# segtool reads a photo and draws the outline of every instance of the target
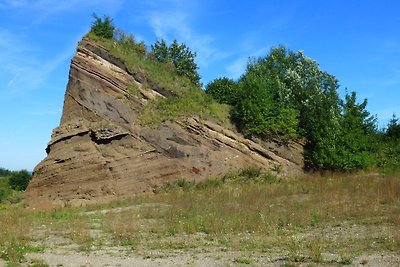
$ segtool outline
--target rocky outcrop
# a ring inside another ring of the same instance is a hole
[[[246,139],[238,133],[214,122],[195,117],[183,118],[173,122],[164,122],[156,128],[139,126],[137,120],[140,109],[156,97],[168,97],[174,93],[155,85],[145,90],[143,85],[146,81],[129,72],[122,60],[116,58],[103,47],[84,38],[79,45],[77,52],[72,60],[60,126],[54,130],[46,151],[49,155],[34,169],[34,176],[26,191],[25,202],[32,207],[49,207],[55,205],[76,204],[105,201],[151,191],[157,186],[178,179],[198,180],[235,170],[251,165],[257,165],[265,169],[282,170],[282,174],[296,174],[303,171],[302,144],[294,143],[284,146],[272,140],[268,143]],[[140,94],[136,95],[129,93],[128,87],[133,84],[139,88]]]

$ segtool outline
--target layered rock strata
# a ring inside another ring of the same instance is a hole
[[[194,117],[183,118],[173,122],[164,122],[156,128],[140,126],[137,120],[139,111],[151,101],[158,97],[169,97],[173,93],[162,87],[148,83],[144,86],[145,80],[130,73],[123,61],[115,57],[103,47],[84,38],[78,46],[77,52],[72,60],[60,126],[55,129],[46,150],[49,155],[34,169],[34,176],[26,192],[25,201],[31,207],[50,207],[69,204],[75,205],[108,201],[151,191],[156,187],[178,179],[200,180],[255,164],[266,170],[281,170],[283,174],[301,174],[303,165],[302,145],[295,143],[281,145],[277,142],[256,142],[245,138],[238,133],[214,122]],[[132,95],[127,88],[133,84],[139,89],[140,95]]]

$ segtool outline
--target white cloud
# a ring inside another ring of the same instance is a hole
[[[226,67],[226,71],[228,72],[228,76],[233,79],[238,79],[244,73],[248,59],[247,57],[243,57],[236,60],[232,63]]]
[[[7,81],[3,81],[6,85],[7,89],[12,92],[18,94],[37,88],[44,82],[55,69],[67,61],[73,54],[78,38],[76,38],[62,51],[52,57],[48,54],[45,60],[37,55],[38,50],[37,50],[32,46],[27,45],[28,42],[22,37],[3,30],[4,31],[0,31],[0,52],[0,62],[4,63],[0,66],[0,70],[7,76],[10,77]]]
[[[163,1],[163,5],[150,5],[150,9],[147,13],[147,18],[157,38],[164,39],[170,42],[175,39],[185,43],[198,55],[197,59],[198,63],[201,67],[207,67],[210,62],[218,59],[224,56],[226,54],[220,52],[214,47],[213,43],[215,39],[213,36],[196,32],[191,25],[191,20],[195,15],[196,10],[193,6],[183,2],[175,0],[176,1]]]

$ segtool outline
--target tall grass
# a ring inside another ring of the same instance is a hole
[[[400,209],[400,181],[399,176],[378,177],[374,176],[362,177],[321,177],[317,176],[296,178],[287,181],[266,179],[259,178],[264,175],[263,173],[250,181],[242,176],[245,172],[234,175],[235,179],[223,179],[207,181],[199,184],[179,182],[174,185],[169,185],[165,191],[160,190],[157,194],[147,199],[148,202],[168,204],[159,208],[155,207],[149,211],[136,211],[124,214],[137,223],[137,218],[146,218],[160,223],[143,226],[133,224],[128,232],[133,233],[134,239],[144,233],[151,233],[163,236],[196,235],[202,233],[211,236],[215,236],[217,240],[235,249],[264,250],[272,249],[271,245],[281,251],[286,249],[293,259],[300,255],[295,249],[298,245],[307,256],[315,261],[321,260],[321,252],[328,250],[336,251],[345,254],[360,253],[361,251],[384,250],[397,251],[400,247]],[[117,217],[110,217],[107,225],[118,225],[113,219]],[[383,226],[387,231],[375,231]],[[353,227],[360,230],[359,234],[354,232]],[[124,225],[125,232],[130,226]],[[369,234],[372,229],[374,235]]]
[[[21,208],[13,207],[14,208],[0,210],[0,257],[8,261],[13,262],[18,262],[22,258],[25,252],[26,247],[29,240],[29,221],[24,219],[24,212]]]

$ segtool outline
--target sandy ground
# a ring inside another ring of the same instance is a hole
[[[166,255],[156,253],[144,256],[132,254],[128,255],[112,253],[108,251],[97,251],[86,254],[80,253],[71,253],[58,251],[46,252],[38,254],[29,254],[27,258],[31,260],[35,259],[39,259],[45,262],[51,266],[64,267],[73,267],[82,266],[80,267],[115,266],[125,267],[132,266],[197,266],[201,267],[214,266],[267,266],[276,267],[281,266],[288,262],[285,257],[268,257],[268,255],[253,254],[248,256],[241,252],[231,252],[221,253],[217,252],[193,254],[189,252],[179,252]],[[355,259],[352,264],[347,266],[379,266],[396,267],[400,266],[400,261],[398,256],[389,254],[373,254],[371,255],[363,255]],[[337,262],[330,264],[311,265],[313,266],[340,266]],[[310,263],[300,263],[294,266],[309,266]],[[240,260],[241,258],[248,260]]]
[[[221,266],[256,266],[279,267],[289,263],[293,264],[284,253],[278,254],[256,252],[236,251],[232,251],[217,247],[201,246],[191,249],[162,249],[154,250],[139,248],[133,249],[129,247],[119,246],[110,246],[104,245],[99,247],[95,247],[85,250],[77,244],[68,239],[58,235],[49,235],[42,244],[32,244],[35,245],[45,245],[46,249],[40,253],[31,253],[26,255],[27,261],[22,265],[28,267],[30,262],[35,261],[43,262],[53,267],[109,267],[116,266],[120,267],[143,266],[196,266],[200,267]],[[399,254],[384,252],[386,253],[365,254],[352,259],[352,263],[347,266],[394,267],[400,267],[400,258]],[[340,255],[324,253],[322,255],[324,263],[318,264],[308,261],[294,264],[293,266],[343,266],[340,263]],[[103,233],[95,231],[91,234],[97,237]]]
[[[112,243],[106,241],[100,246],[93,245],[91,248],[83,248],[61,233],[49,233],[40,229],[33,234],[39,237],[36,242],[32,242],[32,246],[45,247],[44,251],[37,253],[30,253],[26,255],[26,259],[21,266],[29,266],[34,262],[41,262],[52,267],[111,267],[116,266],[120,267],[143,266],[197,266],[201,267],[224,266],[265,266],[269,267],[292,266],[344,266],[340,263],[341,257],[337,254],[322,253],[322,263],[315,263],[308,260],[304,262],[296,263],[291,262],[285,252],[266,253],[242,251],[233,251],[225,248],[199,245],[194,248],[177,249],[169,248],[152,250],[138,247],[134,248],[127,246],[113,246]],[[352,259],[352,263],[345,266],[396,267],[400,267],[400,253],[395,253],[385,252],[381,253],[364,254]],[[92,215],[97,212],[102,214],[110,212],[117,213],[129,209],[140,208],[140,206],[130,206],[132,207],[118,208],[89,212],[85,212],[86,215]],[[109,240],[109,236],[98,229],[94,229],[90,231],[90,236],[95,239]],[[347,234],[354,234],[362,232],[369,234],[367,230],[351,226],[346,228]],[[340,233],[334,231],[329,233],[340,238]],[[0,267],[7,267],[6,263],[0,259]]]

